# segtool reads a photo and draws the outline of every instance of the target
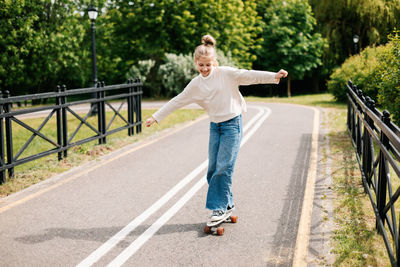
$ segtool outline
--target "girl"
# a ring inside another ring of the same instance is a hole
[[[206,202],[206,208],[212,211],[208,221],[209,223],[222,220],[230,212],[235,208],[231,189],[233,172],[242,136],[242,111],[246,111],[246,104],[239,90],[239,85],[245,85],[261,83],[279,83],[280,79],[288,75],[287,71],[281,69],[278,73],[238,69],[230,67],[218,66],[217,57],[215,46],[216,42],[212,36],[206,35],[202,37],[202,43],[194,51],[194,63],[200,74],[193,79],[189,83],[181,93],[172,99],[149,118],[145,121],[148,128],[155,122],[159,123],[170,113],[190,103],[196,103],[206,110],[210,118],[209,157],[207,180],[209,185]]]

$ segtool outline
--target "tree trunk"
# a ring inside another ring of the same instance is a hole
[[[319,77],[318,77],[315,75],[313,75],[312,80],[312,88],[313,92],[317,92],[316,93],[320,92],[319,85]]]
[[[291,96],[291,86],[290,81],[290,77],[288,74],[287,79],[287,93],[289,99]]]

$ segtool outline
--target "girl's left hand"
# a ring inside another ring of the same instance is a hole
[[[279,82],[280,79],[283,78],[287,77],[288,73],[288,72],[282,69],[275,75],[275,78],[276,82]]]

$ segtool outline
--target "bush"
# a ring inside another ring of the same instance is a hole
[[[138,62],[137,65],[133,65],[125,75],[127,80],[129,79],[133,79],[140,78],[140,81],[141,79],[142,83],[145,83],[150,72],[151,68],[153,68],[155,64],[155,61],[150,59],[148,60],[143,60]]]
[[[190,81],[193,78],[199,74],[194,64],[192,54],[186,55],[166,54],[166,62],[162,65],[160,67],[158,72],[161,78],[162,82],[164,88],[166,93],[169,97],[174,96],[180,93]],[[219,65],[224,66],[230,66],[235,67],[236,65],[231,56],[229,52],[226,57],[223,52],[219,51],[217,53]]]
[[[238,67],[238,65],[234,60],[232,57],[231,53],[229,51],[226,56],[222,51],[218,50],[217,49],[217,54],[219,65],[222,66]]]
[[[159,67],[158,73],[161,78],[163,86],[166,90],[165,91],[168,96],[173,96],[179,94],[192,78],[193,79],[197,74],[197,71],[193,63],[193,59],[192,55],[186,55],[166,54],[166,62]]]
[[[399,31],[393,31],[395,32],[389,36],[390,44],[390,50],[387,56],[385,61],[380,65],[379,72],[380,83],[379,84],[378,103],[385,109],[392,113],[395,123],[400,124],[400,40]]]
[[[159,95],[160,93],[160,88],[153,82],[149,81],[150,74],[152,69],[155,65],[155,61],[150,59],[148,60],[142,60],[137,63],[138,64],[133,65],[125,75],[126,79],[133,79],[140,78],[140,79],[143,84],[143,89],[144,95],[149,96]]]
[[[349,58],[338,68],[332,73],[328,82],[328,91],[331,92],[338,101],[346,101],[346,85],[348,80],[352,80],[353,83],[366,94],[376,101],[377,101],[379,78],[380,78],[378,73],[379,65],[384,61],[386,56],[390,50],[390,44],[385,46],[373,47],[367,48],[359,54]]]
[[[180,93],[186,86],[198,73],[193,61],[193,54],[184,55],[180,54],[179,55],[173,54],[165,54],[165,59],[163,64],[161,64],[157,71],[153,72],[152,68],[156,68],[154,60],[143,60],[132,66],[126,74],[126,79],[133,79],[140,78],[143,83],[145,91],[149,97],[159,97],[162,91],[166,96],[171,97]],[[230,52],[226,55],[221,51],[218,50],[217,53],[219,65],[237,67],[236,63],[232,58]],[[161,81],[164,90],[160,90],[159,81]],[[157,76],[151,75],[151,73],[156,73]]]
[[[342,101],[346,101],[346,84],[349,79],[361,90],[375,101],[381,109],[387,109],[393,116],[395,123],[400,124],[400,40],[399,31],[395,30],[389,37],[390,42],[383,46],[367,48],[358,55],[353,56],[347,59],[342,65],[333,72],[328,83],[328,90],[334,95],[337,100]]]

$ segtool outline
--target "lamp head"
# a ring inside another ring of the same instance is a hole
[[[359,37],[356,33],[353,37],[353,41],[356,45],[357,44],[359,40]]]
[[[93,21],[96,20],[96,19],[98,15],[98,11],[92,4],[87,10],[89,18]]]

